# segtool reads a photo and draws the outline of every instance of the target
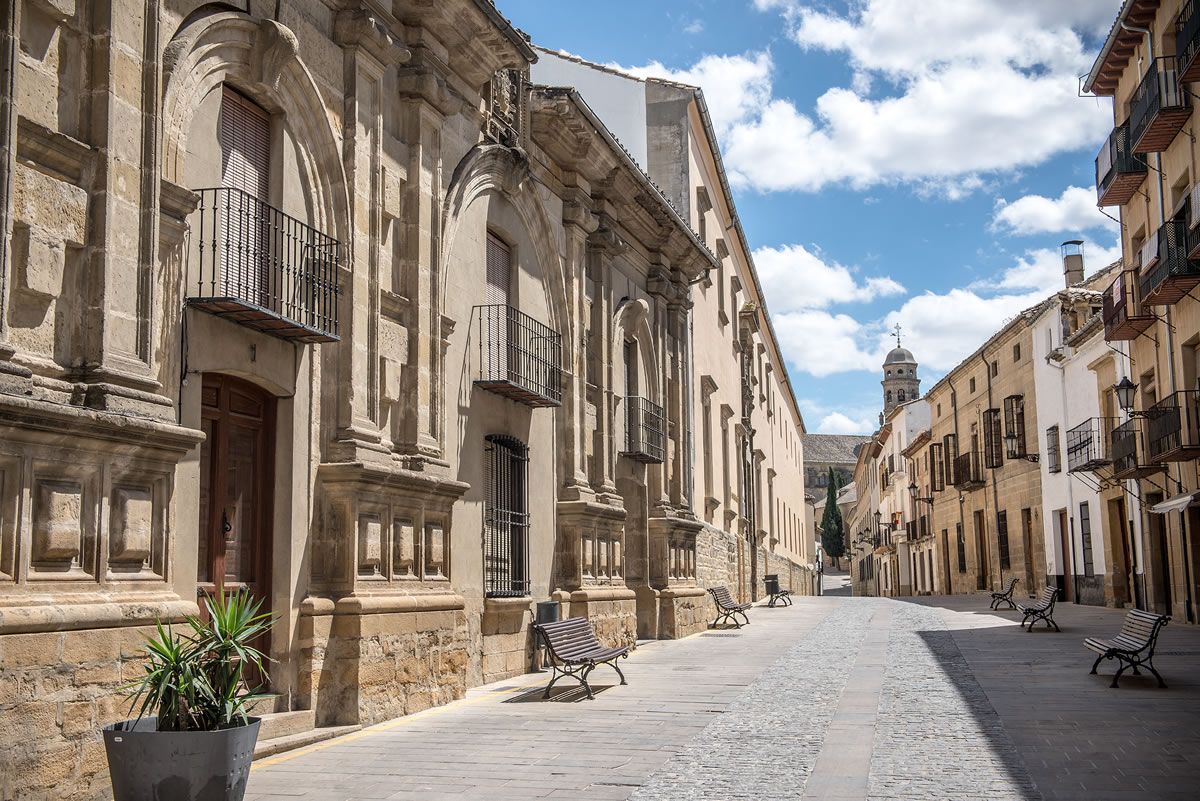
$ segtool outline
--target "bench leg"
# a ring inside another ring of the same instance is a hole
[[[745,612],[743,611],[738,612],[742,617],[744,621],[745,625],[749,625],[750,622]],[[738,628],[742,627],[739,623]],[[736,623],[736,616],[735,618],[734,617]]]
[[[1144,664],[1151,673],[1155,676],[1158,681],[1158,688],[1168,688],[1161,676],[1153,666],[1151,662],[1145,662]]]
[[[1122,661],[1120,666],[1113,678],[1110,688],[1119,688],[1119,678],[1124,671],[1130,666]]]
[[[561,671],[554,665],[552,665],[554,672],[551,680],[543,693],[543,699],[549,698],[551,690],[555,683],[561,678],[569,674],[563,671]]]
[[[620,685],[627,685],[626,679],[618,664],[618,660],[622,657],[619,657],[606,663],[616,671],[620,678]]]
[[[1090,675],[1093,675],[1097,674],[1097,668],[1101,661],[1105,659],[1105,655],[1103,653],[1097,657],[1090,671]]]
[[[579,679],[581,685],[585,689],[589,700],[594,700],[594,694],[587,680],[589,674],[594,669],[595,665],[590,665],[585,668],[577,678]]]
[[[1051,624],[1056,632],[1061,632],[1061,630],[1053,619],[1052,615],[1046,616],[1045,620],[1047,621],[1047,628],[1049,629]]]

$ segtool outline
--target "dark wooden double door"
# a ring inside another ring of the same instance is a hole
[[[205,374],[202,389],[202,429],[206,437],[201,447],[199,544],[198,551],[198,595],[246,589],[264,604],[263,611],[270,611],[272,521],[273,513],[272,491],[273,483],[275,398],[252,384],[232,376]]]

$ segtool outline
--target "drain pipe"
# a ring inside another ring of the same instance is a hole
[[[1195,622],[1193,607],[1191,570],[1188,544],[1186,511],[1180,510],[1179,515],[1181,550],[1185,579],[1185,614],[1188,622]],[[1164,306],[1164,321],[1167,343],[1167,357],[1168,376],[1172,394],[1178,391],[1175,362],[1174,333],[1170,306]],[[1161,153],[1155,152],[1155,171],[1157,176],[1159,229],[1165,224],[1164,176],[1161,167]],[[1131,25],[1123,19],[1120,24],[1122,29],[1132,32],[1144,34],[1149,62],[1148,70],[1156,70],[1152,32],[1147,28]],[[1175,471],[1176,487],[1182,487],[1182,466],[1176,462]]]

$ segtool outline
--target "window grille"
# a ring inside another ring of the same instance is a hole
[[[1083,564],[1085,576],[1092,577],[1094,574],[1093,553],[1090,520],[1090,511],[1089,502],[1080,502],[1080,528],[1083,556]]]
[[[1000,409],[986,409],[983,414],[985,468],[999,468],[1003,462],[1003,440],[1001,428]]]
[[[1058,425],[1048,428],[1046,434],[1048,471],[1051,473],[1057,473],[1061,472],[1060,432]]]
[[[965,573],[967,569],[966,548],[965,539],[962,524],[958,523],[956,526],[957,550],[957,566],[959,574]]]
[[[1007,514],[1005,510],[998,513],[997,528],[998,548],[999,552],[1000,566],[1002,570],[1010,568],[1010,551],[1007,522]]]
[[[528,557],[528,538],[529,526],[527,474],[528,448],[522,441],[508,435],[489,435],[486,439],[485,453],[484,556],[484,570],[485,592],[488,597],[522,597],[529,594]]]
[[[945,481],[946,471],[944,457],[943,444],[939,443],[934,443],[929,446],[929,469],[931,489],[934,492],[944,491],[946,483]]]
[[[956,434],[948,434],[943,437],[944,460],[944,483],[950,485],[957,485],[957,481],[955,475],[955,470],[959,454]]]
[[[1005,422],[1006,432],[1015,434],[1017,439],[1016,458],[1023,458],[1026,454],[1026,437],[1024,407],[1024,400],[1022,395],[1013,395],[1005,398],[1004,403]]]

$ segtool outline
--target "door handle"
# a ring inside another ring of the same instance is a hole
[[[225,535],[225,540],[229,539],[229,535],[232,530],[232,526],[228,519],[227,510],[222,510],[222,530]]]

